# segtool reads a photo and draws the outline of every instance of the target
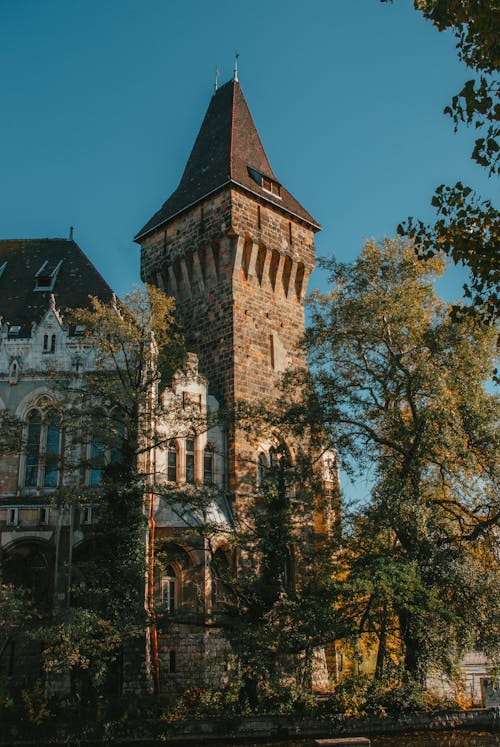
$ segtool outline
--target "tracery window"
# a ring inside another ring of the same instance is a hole
[[[30,410],[27,415],[25,463],[23,481],[24,487],[39,488],[45,488],[57,487],[60,481],[62,442],[62,433],[59,414],[50,406],[44,407],[45,402]]]

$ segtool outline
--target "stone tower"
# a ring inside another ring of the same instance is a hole
[[[304,332],[304,303],[308,278],[314,267],[314,235],[320,226],[277,179],[268,160],[238,81],[233,79],[214,93],[178,187],[161,208],[138,233],[135,239],[141,246],[141,274],[144,281],[160,286],[166,293],[175,297],[178,317],[185,335],[188,349],[196,352],[200,360],[200,370],[208,379],[210,392],[229,409],[239,399],[255,404],[277,395],[278,379],[287,368],[305,365],[304,356],[296,348]],[[244,434],[234,430],[229,433],[228,458],[229,487],[252,485],[251,473],[257,461],[257,453]],[[245,470],[250,480],[244,478]]]

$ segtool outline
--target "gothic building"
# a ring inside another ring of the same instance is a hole
[[[230,408],[241,399],[253,404],[277,395],[280,376],[289,367],[305,366],[305,358],[297,346],[304,333],[304,305],[308,279],[314,267],[314,235],[319,229],[318,223],[295,199],[274,174],[237,80],[230,80],[213,95],[178,187],[135,237],[141,248],[141,276],[144,281],[156,284],[176,299],[176,307],[189,349],[198,354],[201,373],[207,378],[209,390],[225,407]],[[228,484],[235,494],[250,490],[255,479],[247,467],[257,463],[254,445],[249,444],[245,434],[237,429],[231,435],[228,452]],[[261,459],[266,460],[270,445],[262,444]]]
[[[226,533],[243,509],[258,493],[260,478],[284,436],[277,431],[253,436],[235,423],[198,429],[184,420],[182,429],[176,428],[171,414],[193,403],[207,420],[220,406],[231,411],[240,399],[254,405],[279,396],[279,379],[288,368],[306,366],[298,344],[304,332],[304,303],[308,279],[314,265],[314,235],[320,226],[286,189],[273,172],[237,80],[231,80],[214,93],[177,189],[134,238],[141,246],[141,278],[175,297],[177,314],[189,351],[187,366],[161,394],[165,416],[157,427],[173,434],[167,448],[154,454],[155,484],[216,484],[226,496],[210,507],[211,517]],[[87,305],[89,294],[111,303],[114,294],[72,239],[0,240],[0,407],[24,421],[23,445],[20,452],[0,457],[0,540],[3,580],[28,586],[44,606],[69,604],[68,569],[86,554],[98,512],[93,505],[55,505],[51,498],[63,486],[98,483],[99,473],[90,466],[76,472],[63,469],[65,436],[58,417],[64,404],[53,389],[53,376],[65,371],[92,370],[95,360],[79,329],[65,322],[66,310]],[[208,619],[217,605],[217,590],[206,548],[181,545],[177,533],[186,523],[159,494],[152,500],[156,540],[174,551],[155,583],[156,602],[168,611],[187,608]],[[157,651],[160,690],[171,693],[222,675],[227,645],[217,627],[180,623],[158,638]],[[20,680],[37,666],[38,652],[27,641],[0,640],[0,676]],[[329,453],[317,456],[328,491],[334,491],[337,484]],[[303,542],[313,543],[322,518],[312,512],[304,520]],[[133,667],[122,674],[123,690],[140,692],[143,685]],[[218,552],[228,564],[235,562],[221,540],[210,552]],[[288,439],[285,446],[293,462],[299,445]],[[204,520],[192,512],[187,522]]]

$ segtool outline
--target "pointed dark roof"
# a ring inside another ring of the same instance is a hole
[[[178,187],[161,208],[136,235],[134,240],[138,240],[173,217],[229,183],[237,184],[270,203],[310,224],[315,229],[319,229],[318,223],[280,183],[278,196],[270,193],[257,183],[256,176],[261,175],[279,184],[270,165],[238,81],[232,80],[225,84],[213,95]]]
[[[56,307],[64,314],[65,310],[89,306],[89,295],[97,296],[100,300],[106,302],[111,301],[113,292],[87,257],[73,240],[41,238],[43,239],[24,239],[0,240],[0,316],[3,322],[22,327],[18,337],[31,337],[31,324],[40,322],[50,305],[50,295],[54,295]],[[41,290],[36,288],[45,285],[51,290]]]

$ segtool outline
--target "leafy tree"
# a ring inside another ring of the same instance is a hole
[[[93,364],[58,378],[64,408],[64,423],[68,446],[67,465],[75,475],[91,474],[90,486],[75,485],[61,489],[56,499],[62,504],[92,503],[97,513],[87,558],[72,573],[72,606],[60,611],[43,632],[47,669],[56,671],[71,668],[94,694],[110,685],[114,666],[125,644],[131,645],[154,622],[145,607],[144,582],[146,567],[146,505],[151,474],[150,456],[152,448],[161,448],[164,438],[159,436],[155,423],[161,415],[159,388],[168,384],[173,373],[182,363],[184,354],[182,341],[174,326],[172,301],[155,288],[149,287],[144,291],[137,289],[112,305],[107,305],[95,298],[91,299],[91,308],[72,311],[70,324],[82,331],[82,347],[93,359]]]
[[[471,630],[480,637],[489,631],[492,649],[500,637],[497,624],[487,617],[488,595],[499,583],[494,558],[500,512],[498,445],[498,400],[484,388],[493,371],[495,344],[493,332],[470,321],[452,322],[443,303],[434,295],[432,282],[444,263],[437,257],[424,264],[418,261],[411,244],[387,239],[382,245],[368,241],[359,259],[350,266],[326,261],[333,286],[329,294],[312,298],[312,324],[305,337],[312,364],[311,380],[319,403],[318,417],[347,470],[373,469],[374,487],[370,504],[362,513],[352,538],[350,583],[358,589],[353,600],[360,629],[377,634],[380,646],[379,671],[383,667],[385,639],[389,626],[398,630],[407,674],[422,680],[430,663],[441,663],[447,654],[460,654],[471,641]]]
[[[498,175],[500,148],[498,141],[500,113],[500,83],[498,75],[500,67],[500,9],[497,3],[490,0],[414,0],[414,6],[440,31],[450,30],[455,35],[458,55],[473,75],[443,111],[452,118],[456,130],[461,123],[474,127],[478,134],[471,157],[480,165],[487,169],[490,176]],[[440,185],[436,191],[431,203],[438,213],[435,225],[426,225],[421,221],[410,218],[398,228],[398,233],[412,237],[416,240],[417,251],[425,260],[438,252],[447,255],[456,263],[462,262],[471,272],[470,284],[464,286],[465,296],[470,299],[472,306],[468,307],[479,314],[487,323],[493,323],[500,318],[500,297],[498,292],[500,280],[500,214],[490,201],[482,199],[470,187],[458,182],[453,186]]]
[[[257,498],[241,522],[234,539],[241,558],[241,568],[236,579],[224,578],[230,593],[223,609],[225,632],[240,663],[244,677],[242,696],[255,706],[269,687],[277,684],[283,675],[295,674],[295,679],[302,689],[310,690],[315,649],[333,641],[336,635],[335,590],[332,567],[335,539],[331,526],[322,535],[314,534],[312,523],[322,489],[320,477],[312,468],[309,452],[299,453],[293,465],[286,448],[283,444],[272,455],[271,464],[265,471]]]

